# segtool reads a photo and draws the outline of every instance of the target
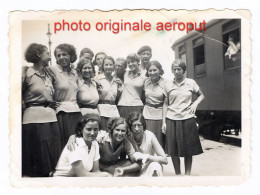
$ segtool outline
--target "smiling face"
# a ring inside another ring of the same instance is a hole
[[[44,51],[39,55],[40,57],[40,61],[43,62],[43,63],[45,67],[49,65],[49,61],[51,60],[48,49],[46,48],[44,48]]]
[[[135,72],[139,69],[139,65],[137,61],[133,60],[128,60],[127,63],[127,65],[130,70],[130,71]]]
[[[148,75],[151,79],[155,80],[159,79],[160,75],[160,71],[155,65],[151,65],[148,70]]]
[[[182,68],[178,66],[173,66],[172,69],[172,71],[176,79],[182,79],[184,74],[184,72]]]
[[[151,52],[148,50],[141,52],[140,54],[141,62],[144,64],[150,63],[149,62],[152,56]]]
[[[140,122],[142,121],[137,120],[133,122],[131,126],[132,134],[133,132],[134,136],[139,136],[143,134],[144,132],[144,128],[142,123]]]
[[[86,123],[85,126],[82,131],[83,138],[85,142],[91,142],[95,140],[98,134],[99,130],[99,125],[97,121],[90,121]]]
[[[112,135],[112,139],[113,143],[117,143],[116,144],[120,143],[125,139],[127,131],[127,128],[125,124],[120,124],[116,126],[113,131]]]
[[[105,59],[104,61],[103,70],[104,68],[104,73],[107,74],[112,74],[112,73],[114,70],[114,66],[113,61],[109,59]]]
[[[84,64],[81,71],[82,75],[82,76],[84,79],[91,78],[91,77],[93,73],[92,65],[89,63],[85,63],[87,64]]]
[[[64,68],[69,66],[70,64],[70,59],[71,61],[70,56],[68,53],[68,52],[65,51],[58,48],[57,50],[56,48],[55,56],[58,64]]]

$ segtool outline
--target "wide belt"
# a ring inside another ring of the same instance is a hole
[[[106,104],[115,105],[115,101],[105,100],[99,100],[99,104]]]
[[[26,107],[26,108],[33,107],[47,107],[51,104],[48,102],[45,102],[41,103],[25,103]]]
[[[96,109],[98,107],[96,105],[84,104],[86,105],[79,104],[79,108],[87,108]]]
[[[145,105],[150,106],[148,107],[158,108],[163,107],[163,103],[157,104],[151,104],[146,102]]]

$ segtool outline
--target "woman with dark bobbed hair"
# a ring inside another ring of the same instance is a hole
[[[97,84],[93,79],[93,77],[95,73],[94,67],[92,63],[89,59],[81,59],[77,67],[77,71],[79,75],[79,82],[78,80],[79,86],[79,90],[77,94],[77,102],[80,108],[82,115],[93,113],[94,114],[99,114],[99,110],[98,112],[97,105],[99,100],[99,96],[97,88]]]
[[[26,108],[23,115],[22,126],[22,176],[37,177],[48,177],[50,172],[54,170],[61,151],[60,132],[55,112],[53,108],[54,104],[53,97],[54,89],[52,83],[51,78],[44,69],[48,65],[50,58],[48,50],[46,46],[39,44],[33,43],[26,49],[25,56],[26,61],[34,64],[27,69],[22,80],[22,98],[25,104]]]
[[[126,118],[127,118],[128,114],[132,112],[138,112],[142,113],[143,108],[144,94],[143,90],[144,86],[144,83],[147,78],[146,76],[142,75],[140,67],[140,58],[137,54],[133,53],[134,54],[129,54],[126,59],[129,70],[125,72],[124,77],[124,83],[122,93],[119,100],[118,105],[118,109],[121,117]]]
[[[185,78],[184,74],[186,70],[186,64],[179,59],[176,59],[172,65],[172,71],[175,78],[165,84],[165,94],[166,96],[163,107],[163,120],[162,129],[165,134],[166,132],[166,153],[171,156],[176,174],[181,174],[180,165],[180,157],[184,157],[185,171],[185,175],[190,175],[192,164],[192,156],[203,153],[194,116],[198,105],[204,98],[204,96],[196,82],[193,79]],[[192,96],[193,94],[197,95],[197,100],[192,103]]]
[[[145,98],[145,105],[143,111],[143,115],[146,121],[146,125],[147,129],[153,132],[161,145],[164,149],[165,145],[161,129],[162,125],[162,109],[165,97],[164,88],[165,83],[165,79],[161,77],[164,73],[162,66],[158,61],[152,61],[147,64],[146,69],[147,70],[146,75],[148,78],[145,82],[144,86]]]
[[[140,171],[140,176],[163,176],[163,171],[162,164],[167,164],[168,162],[166,155],[163,149],[155,136],[151,131],[145,129],[147,129],[147,128],[145,120],[142,114],[137,112],[132,112],[134,113],[130,113],[127,119],[128,126],[130,127],[131,133],[128,137],[129,141],[130,141],[137,152],[135,155],[136,159],[137,160],[141,160],[142,162],[142,167]]]
[[[105,172],[100,172],[99,167],[99,161],[100,157],[99,152],[99,146],[96,140],[100,127],[101,123],[100,117],[95,114],[87,114],[82,116],[79,121],[77,125],[75,133],[76,133],[76,139],[75,150],[71,151],[67,149],[67,147],[64,148],[57,165],[56,170],[53,174],[53,176],[81,177],[105,177],[110,175]]]
[[[116,105],[116,101],[121,92],[122,85],[122,81],[118,78],[114,76],[113,76],[112,72],[113,74],[115,67],[115,62],[113,58],[114,57],[108,56],[106,57],[105,57],[103,61],[102,68],[103,73],[98,75],[94,78],[99,85],[100,85],[99,90],[100,97],[98,105],[98,109],[102,120],[102,130],[107,130],[107,122],[109,118],[114,117],[119,117],[119,113]]]
[[[54,99],[57,103],[56,107],[56,111],[58,122],[61,132],[61,140],[62,146],[63,148],[66,144],[70,135],[72,135],[76,126],[77,122],[82,115],[79,108],[77,103],[78,83],[78,75],[76,71],[70,65],[75,62],[77,58],[75,46],[68,44],[59,44],[55,49],[54,54],[58,65],[48,67],[49,72],[53,77],[53,85],[55,90],[54,93]]]

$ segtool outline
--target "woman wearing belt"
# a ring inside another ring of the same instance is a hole
[[[49,53],[47,47],[39,44],[33,43],[27,48],[25,55],[26,62],[33,63],[33,66],[27,69],[22,80],[22,95],[26,108],[23,115],[22,128],[22,176],[39,177],[48,177],[50,172],[54,170],[60,154],[61,152],[60,133],[55,111],[52,107],[53,105],[53,95],[54,91],[50,76],[45,72],[44,68],[48,66],[50,59]]]
[[[79,90],[77,96],[77,102],[80,108],[82,115],[89,114],[98,114],[99,116],[99,110],[98,112],[97,106],[99,99],[99,95],[97,89],[97,83],[91,78],[94,76],[95,72],[94,67],[92,63],[89,59],[82,59],[78,64],[77,69],[78,75],[79,73],[79,82],[78,80],[79,86]]]
[[[124,77],[124,81],[123,90],[118,103],[118,109],[121,117],[126,118],[127,118],[128,114],[132,112],[137,112],[142,113],[143,107],[144,92],[143,94],[144,83],[147,78],[141,74],[140,65],[140,57],[136,54],[131,54],[127,56],[127,65],[130,70],[125,72]]]
[[[104,73],[96,76],[95,79],[97,81],[99,90],[100,97],[98,105],[98,108],[102,122],[102,130],[107,130],[107,122],[109,118],[114,117],[119,117],[119,113],[117,107],[115,103],[120,93],[121,93],[122,81],[118,78],[112,75],[113,71],[114,73],[114,68],[115,62],[113,58],[109,56],[106,56],[103,61],[102,68]]]
[[[145,97],[145,105],[143,111],[143,115],[145,119],[146,125],[146,129],[147,129],[153,132],[161,145],[164,149],[165,145],[161,129],[162,125],[162,109],[165,97],[164,87],[165,81],[166,80],[160,76],[164,74],[164,72],[161,65],[158,61],[151,61],[147,66],[147,71],[146,76],[150,77],[145,81],[144,87]]]
[[[199,137],[195,118],[194,118],[196,109],[198,105],[204,98],[204,96],[200,90],[198,85],[194,80],[183,77],[186,70],[186,64],[179,59],[178,59],[173,62],[172,67],[172,71],[175,77],[172,81],[167,82],[165,85],[165,92],[166,96],[163,107],[163,122],[162,129],[165,134],[166,132],[166,153],[171,156],[176,174],[181,174],[180,165],[180,157],[184,157],[185,171],[185,175],[190,175],[192,164],[192,156],[203,153]],[[197,95],[197,100],[192,103],[192,97],[193,93]]]
[[[54,99],[57,103],[56,111],[58,122],[61,132],[61,140],[62,146],[63,148],[66,144],[70,135],[74,134],[76,125],[79,119],[82,115],[77,103],[78,83],[78,75],[76,71],[71,67],[71,63],[75,62],[77,58],[76,51],[73,45],[67,44],[59,44],[55,49],[54,54],[58,65],[48,67],[49,72],[53,75],[53,85],[55,90],[54,93]]]

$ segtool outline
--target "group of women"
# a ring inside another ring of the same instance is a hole
[[[79,61],[76,67],[72,64],[77,60],[76,50],[74,46],[69,44],[61,44],[56,47],[54,53],[58,65],[48,66],[50,59],[47,47],[40,44],[32,43],[25,52],[25,58],[32,66],[23,69],[22,84],[23,105],[22,148],[22,176],[27,177],[73,176],[163,176],[163,164],[168,164],[167,155],[171,156],[176,174],[180,174],[180,157],[185,157],[185,174],[190,174],[192,162],[192,156],[202,153],[202,149],[194,116],[197,107],[204,97],[195,81],[191,79],[185,78],[186,64],[180,60],[175,60],[171,67],[175,79],[167,81],[162,77],[163,73],[162,65],[157,61],[150,61],[152,54],[152,49],[148,46],[141,47],[137,53],[129,54],[126,59],[122,58],[115,59],[101,51],[95,55],[89,48],[85,48],[80,52]],[[198,98],[192,103],[192,94],[196,94]]]

